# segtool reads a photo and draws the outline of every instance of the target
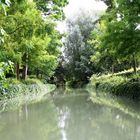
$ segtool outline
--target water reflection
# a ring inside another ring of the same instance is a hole
[[[87,91],[83,90],[78,90],[66,92],[62,90],[56,90],[50,99],[44,102],[32,105],[25,105],[19,110],[15,112],[11,112],[0,114],[0,140],[59,140],[140,140],[140,120],[139,120],[128,115],[117,109],[109,107],[96,103],[93,104],[89,99],[89,95]]]

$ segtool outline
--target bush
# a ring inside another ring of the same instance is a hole
[[[41,85],[43,85],[43,84],[40,80],[36,79],[28,79],[24,81],[25,80],[19,81],[15,79],[9,78],[7,79],[6,79],[3,81],[1,81],[3,85],[1,86],[0,87],[0,100],[13,98],[14,97],[26,94],[27,93],[36,93],[41,91]]]
[[[134,81],[128,81],[124,83],[119,85],[113,90],[111,91],[115,93],[114,94],[121,96],[123,96],[133,99],[140,99],[140,82],[138,81],[132,82]]]
[[[41,84],[41,81],[37,79],[29,79],[25,80],[22,80],[22,83],[27,85],[36,84]]]
[[[85,86],[86,82],[85,81],[81,81],[76,80],[72,81],[69,81],[66,83],[68,87],[73,88],[81,88]]]
[[[91,85],[93,85],[96,90],[98,90],[108,92],[114,95],[120,96],[124,96],[132,99],[139,99],[140,97],[140,82],[139,75],[131,75],[131,79],[129,76],[129,78],[124,76],[118,75],[120,76],[116,75],[111,75],[107,74],[109,75],[105,75],[99,76],[93,75],[91,79]]]
[[[8,84],[21,84],[21,81],[18,80],[14,78],[7,78],[6,80]]]

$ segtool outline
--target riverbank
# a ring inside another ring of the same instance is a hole
[[[137,74],[138,75],[134,75],[131,70],[122,72],[119,73],[111,74],[96,76],[98,75],[93,75],[91,78],[90,84],[88,86],[92,87],[94,89],[98,92],[98,91],[110,93],[110,94],[120,96],[126,97],[130,99],[139,100],[140,98],[140,81],[139,70]]]
[[[0,112],[8,111],[10,110],[14,110],[20,108],[22,105],[27,104],[35,103],[45,99],[50,95],[47,96],[47,93],[50,93],[52,91],[56,89],[55,85],[48,84],[44,84],[39,80],[33,79],[29,79],[25,81],[21,81],[13,80],[10,79],[9,83],[11,82],[3,95],[0,96]]]

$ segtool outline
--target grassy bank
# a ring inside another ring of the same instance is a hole
[[[139,70],[137,75],[135,75],[129,70],[130,71],[126,71],[118,73],[105,75],[99,75],[101,76],[94,75],[92,76],[91,81],[89,86],[94,88],[97,91],[107,92],[113,94],[111,95],[123,96],[131,99],[135,99],[139,100],[140,98],[140,81]]]
[[[17,109],[21,106],[25,104],[34,103],[39,101],[45,99],[45,96],[47,99],[47,94],[55,89],[55,86],[53,85],[48,84],[44,84],[40,81],[35,79],[29,79],[25,81],[19,81],[12,79],[10,79],[6,82],[8,83],[8,87],[4,93],[0,95],[0,112],[11,110],[13,110]]]

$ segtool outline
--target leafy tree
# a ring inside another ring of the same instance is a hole
[[[6,94],[6,90],[8,87],[8,85],[6,79],[6,73],[9,73],[11,70],[13,73],[13,63],[10,61],[6,62],[8,63],[2,62],[0,62],[0,97],[2,94]]]
[[[3,17],[1,21],[3,27],[7,34],[5,38],[6,42],[2,44],[1,51],[0,55],[1,61],[5,61],[9,60],[14,61],[16,74],[18,80],[20,77],[20,70],[22,67],[22,79],[26,79],[28,70],[28,68],[30,73],[34,73],[36,70],[36,75],[38,75],[37,73],[45,74],[48,76],[53,74],[55,69],[57,65],[57,56],[58,58],[60,52],[58,48],[62,45],[61,42],[61,36],[58,31],[55,30],[56,26],[55,22],[50,19],[52,18],[45,19],[42,17],[42,13],[37,7],[36,3],[31,0],[20,0],[22,1],[15,0],[11,0],[11,6],[7,11],[7,16]]]
[[[51,17],[53,19],[58,19],[56,20],[61,19],[65,18],[64,17],[63,8],[64,7],[68,4],[68,0],[48,0],[46,3],[46,0],[35,0],[36,3],[39,10],[41,10],[43,12],[44,16]]]
[[[64,55],[66,60],[65,65],[67,73],[68,71],[66,78],[67,76],[67,80],[70,81],[71,86],[79,86],[84,84],[88,82],[89,78],[93,73],[94,72],[96,72],[98,68],[92,63],[90,62],[91,56],[94,52],[94,50],[88,42],[91,32],[95,27],[95,21],[97,17],[89,14],[85,13],[82,12],[81,14],[77,16],[76,20],[69,19],[71,20],[67,21],[68,27],[68,34],[65,40],[65,44]]]
[[[12,4],[10,8],[7,12],[8,16],[6,18],[5,16],[4,22],[8,24],[3,25],[4,27],[4,28],[9,36],[7,37],[7,41],[4,45],[4,47],[7,53],[8,48],[10,50],[9,52],[10,54],[6,56],[9,56],[9,59],[15,62],[17,66],[16,65],[17,71],[17,77],[19,80],[19,64],[22,63],[23,67],[23,71],[22,78],[25,79],[27,74],[27,62],[29,50],[31,49],[31,42],[36,30],[36,28],[38,28],[43,20],[42,19],[40,14],[39,11],[36,10],[36,7],[34,3],[26,1],[19,1],[21,2],[16,1],[12,1]],[[36,18],[37,16],[38,18],[38,19]],[[16,12],[15,10],[16,8]],[[11,54],[12,53],[14,54]]]
[[[97,46],[109,54],[113,60],[113,64],[115,63],[127,61],[128,63],[132,62],[132,65],[134,69],[135,74],[136,72],[136,66],[138,65],[137,62],[139,58],[140,48],[139,46],[140,44],[139,40],[140,30],[137,29],[137,27],[139,23],[139,12],[140,2],[137,0],[135,1],[115,0],[111,1],[105,1],[109,7],[106,13],[102,18],[100,21],[100,29],[101,27],[100,33],[97,38]]]
[[[4,14],[7,15],[6,14],[6,8],[10,6],[10,1],[8,0],[0,0],[0,13],[4,13],[1,15],[0,14],[0,19],[3,18]],[[3,42],[4,44],[4,41],[5,31],[4,31],[2,26],[0,22],[0,46]]]

